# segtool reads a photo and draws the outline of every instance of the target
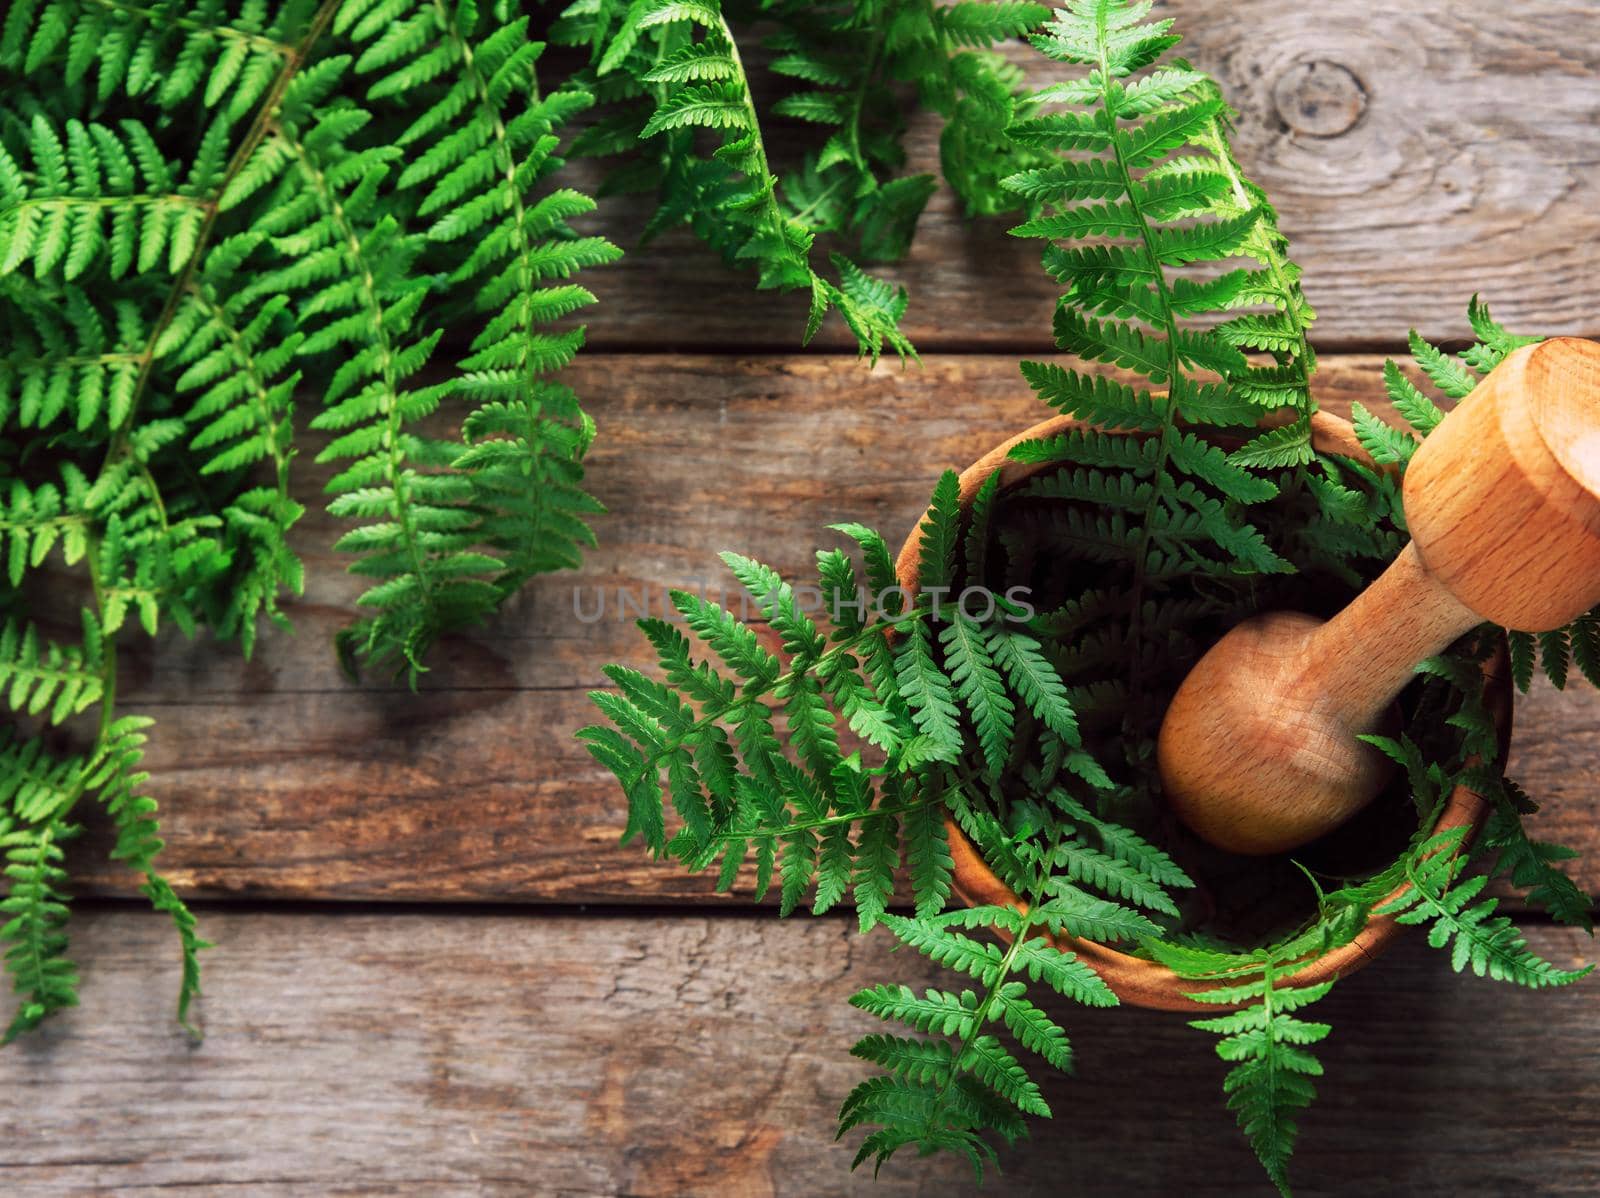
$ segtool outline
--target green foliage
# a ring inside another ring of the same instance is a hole
[[[1005,134],[1010,122],[1027,111],[1020,73],[989,48],[1035,30],[1049,15],[1044,5],[1014,2],[937,5],[927,0],[879,0],[868,4],[776,4],[767,10],[784,27],[768,39],[772,70],[801,88],[775,103],[773,111],[817,126],[825,138],[786,181],[790,209],[814,230],[851,239],[869,260],[897,260],[909,248],[919,216],[938,182],[929,174],[905,174],[903,86],[914,86],[918,104],[941,118],[940,169],[970,215],[989,216],[1015,209],[1017,201],[1000,186],[1004,177],[1041,160],[1039,155],[1013,143]]]
[[[1224,1085],[1229,1105],[1276,1186],[1288,1194],[1287,1166],[1297,1132],[1296,1115],[1311,1103],[1321,1068],[1305,1047],[1326,1037],[1329,1025],[1295,1020],[1290,1013],[1326,994],[1332,983],[1301,987],[1284,984],[1320,955],[1348,943],[1372,915],[1391,916],[1403,924],[1427,926],[1430,946],[1450,950],[1452,968],[1534,988],[1571,984],[1592,969],[1563,970],[1533,953],[1507,916],[1496,914],[1498,900],[1482,896],[1491,879],[1501,876],[1558,917],[1588,927],[1594,903],[1556,865],[1571,853],[1529,840],[1520,820],[1527,798],[1499,773],[1495,730],[1482,705],[1481,677],[1470,654],[1428,663],[1418,708],[1447,716],[1447,725],[1460,730],[1454,738],[1433,736],[1445,752],[1427,751],[1407,735],[1399,739],[1366,737],[1405,768],[1419,812],[1419,828],[1404,852],[1387,869],[1319,897],[1319,916],[1290,938],[1260,949],[1240,952],[1188,941],[1144,941],[1156,958],[1180,974],[1209,984],[1191,995],[1200,1001],[1239,1008],[1233,1014],[1192,1024],[1220,1035],[1219,1056],[1235,1064]],[[1495,800],[1495,813],[1475,846],[1467,826],[1433,833],[1439,810],[1456,786],[1467,786]]]
[[[1156,946],[1156,958],[1170,964],[1183,977],[1218,983],[1189,993],[1197,1001],[1236,1008],[1226,1015],[1192,1021],[1189,1026],[1221,1036],[1216,1054],[1232,1066],[1223,1083],[1228,1105],[1275,1186],[1285,1195],[1289,1194],[1287,1170],[1298,1132],[1295,1114],[1309,1106],[1316,1094],[1313,1079],[1322,1076],[1322,1067],[1308,1047],[1325,1039],[1331,1030],[1329,1024],[1298,1019],[1293,1013],[1324,997],[1332,988],[1333,982],[1297,987],[1282,984],[1293,971],[1270,951],[1257,954],[1255,961],[1242,965],[1239,957],[1193,949],[1167,956]]]
[[[1575,851],[1557,844],[1532,839],[1523,824],[1522,816],[1538,810],[1530,798],[1510,779],[1489,777],[1476,783],[1497,802],[1482,835],[1484,851],[1495,853],[1494,872],[1526,892],[1525,898],[1560,922],[1593,932],[1594,899],[1579,888],[1559,865],[1578,856]]]
[[[1095,1006],[1116,1006],[1115,995],[1072,955],[1030,938],[1037,920],[1009,908],[987,908],[959,914],[1003,928],[1011,941],[1004,950],[953,931],[950,922],[885,916],[885,923],[901,941],[941,963],[969,974],[982,988],[981,995],[968,990],[957,996],[930,991],[920,1000],[904,987],[874,987],[854,995],[851,1003],[884,1020],[907,1025],[924,1036],[916,1038],[877,1034],[862,1038],[851,1053],[886,1071],[859,1084],[846,1098],[840,1112],[839,1135],[862,1126],[872,1127],[857,1152],[855,1165],[872,1159],[876,1171],[902,1147],[914,1146],[922,1153],[943,1149],[966,1155],[981,1180],[985,1167],[995,1161],[995,1149],[980,1133],[990,1128],[1012,1143],[1022,1132],[1024,1115],[1049,1116],[1051,1112],[1035,1082],[1001,1040],[983,1029],[996,1025],[1008,1027],[1022,1045],[1056,1068],[1070,1068],[1070,1049],[1064,1030],[1024,996],[1025,986],[1014,975],[1025,972],[1079,1003]]]
[[[676,591],[672,602],[708,653],[698,661],[686,636],[662,620],[641,620],[667,681],[615,665],[606,672],[618,689],[591,695],[609,721],[578,733],[596,759],[616,774],[630,802],[627,832],[694,869],[715,868],[725,890],[751,861],[758,895],[777,880],[782,915],[797,909],[809,893],[816,914],[853,895],[863,931],[881,922],[905,943],[975,980],[983,993],[919,998],[894,988],[863,991],[856,1004],[931,1037],[869,1036],[854,1051],[888,1071],[854,1090],[841,1110],[841,1132],[868,1127],[857,1161],[882,1163],[904,1145],[959,1150],[981,1171],[994,1157],[984,1131],[1014,1139],[1026,1114],[1049,1114],[1034,1081],[988,1028],[1001,1024],[1050,1064],[1063,1065],[1070,1052],[1063,1030],[1026,998],[1026,978],[1092,1007],[1116,1002],[1091,968],[1036,935],[1067,930],[1129,940],[1155,931],[1155,925],[1117,898],[1175,913],[1165,888],[1194,884],[1161,850],[1046,784],[1063,773],[1109,786],[1105,773],[1084,748],[1067,687],[1017,611],[998,604],[981,620],[952,600],[987,537],[959,515],[955,474],[943,476],[921,536],[920,591],[911,604],[885,611],[893,576],[882,537],[858,525],[839,526],[863,552],[865,574],[836,549],[818,554],[823,624],[802,607],[796,590],[765,566],[734,554],[723,557],[783,645],[781,657],[764,649],[748,624],[697,596]],[[1009,884],[1033,896],[1029,916],[1004,907],[947,912],[952,864],[943,810],[986,846],[1005,844]],[[990,791],[1011,764],[1023,718],[1036,723],[1051,753],[1031,766],[1042,799],[1071,814],[1047,842],[1038,827],[1008,826]],[[905,917],[888,911],[897,864],[907,865],[916,913]],[[999,927],[1013,942],[1003,951],[960,930]],[[848,755],[839,742],[848,730],[864,747]],[[1056,873],[1069,858],[1093,867]]]
[[[646,239],[685,223],[731,265],[753,264],[759,288],[809,293],[811,307],[804,338],[809,342],[830,310],[837,311],[857,340],[861,353],[875,361],[886,344],[904,359],[916,353],[898,327],[908,304],[906,293],[868,276],[842,255],[830,256],[836,278],[828,279],[812,266],[814,238],[823,226],[783,200],[780,180],[769,164],[765,137],[739,48],[719,0],[638,0],[583,0],[568,7],[551,34],[556,40],[591,49],[591,76],[579,82],[616,106],[574,144],[575,153],[629,156],[608,185],[608,190],[657,191],[659,204],[646,229]],[[706,131],[718,145],[709,155],[702,154],[697,131]]]
[[[1116,997],[1089,965],[1045,938],[1044,934],[1092,935],[1105,941],[1142,937],[1157,930],[1150,921],[1118,903],[1065,884],[1054,868],[1074,832],[1065,824],[1050,833],[1017,832],[1006,842],[1013,872],[1007,880],[1028,900],[1024,909],[988,906],[938,913],[919,908],[914,918],[884,914],[880,920],[905,944],[974,980],[981,990],[947,994],[931,990],[921,999],[904,987],[873,986],[853,996],[852,1004],[888,1022],[904,1024],[922,1037],[868,1035],[852,1051],[887,1071],[860,1083],[845,1100],[840,1113],[840,1134],[868,1126],[854,1164],[871,1160],[877,1170],[902,1147],[914,1146],[921,1155],[938,1149],[958,1152],[970,1161],[979,1177],[995,1160],[995,1147],[983,1135],[991,1131],[1010,1144],[1022,1133],[1025,1115],[1050,1116],[1050,1108],[1020,1062],[987,1029],[1002,1024],[1023,1047],[1056,1069],[1070,1069],[1072,1052],[1065,1031],[1027,996],[1026,980],[1041,982],[1065,998],[1089,1007],[1117,1006]],[[992,929],[1006,938],[1005,948],[970,937],[957,929]],[[958,804],[956,814],[966,828],[990,822],[983,812]],[[1159,893],[1161,882],[1130,867],[1143,884]],[[1167,876],[1175,885],[1193,885],[1174,866]]]
[[[541,95],[527,17],[501,18],[466,0],[290,0],[137,5],[116,0],[20,0],[0,26],[0,309],[11,338],[0,352],[0,531],[6,553],[0,691],[20,725],[0,757],[8,873],[8,966],[22,999],[13,1034],[74,1000],[75,972],[66,960],[60,848],[82,798],[104,807],[117,834],[114,856],[134,870],[151,905],[173,917],[184,955],[180,1020],[198,991],[196,923],[154,865],[162,842],[140,764],[147,720],[115,713],[118,646],[133,630],[210,630],[252,652],[262,619],[286,626],[281,600],[301,590],[303,568],[289,535],[304,511],[291,494],[296,399],[314,404],[309,424],[330,434],[319,460],[338,462],[328,508],[354,525],[338,544],[368,584],[359,621],[338,638],[345,660],[412,676],[439,634],[482,621],[532,574],[577,564],[598,505],[582,489],[582,462],[595,430],[572,393],[552,377],[583,344],[569,317],[594,299],[571,276],[617,257],[615,247],[571,227],[593,201],[552,183],[562,125],[591,101],[579,88]],[[460,417],[459,438],[424,430],[443,404]],[[59,617],[36,599],[75,574]],[[454,369],[432,360],[441,341],[466,349]]]
[[[66,954],[67,942],[66,873],[61,864],[64,855],[61,844],[78,830],[60,818],[20,826],[9,816],[0,821],[0,845],[5,849],[7,893],[0,906],[7,919],[0,933],[10,944],[4,961],[20,1001],[5,1035],[5,1042],[35,1027],[51,1012],[77,1004],[77,973]]]
[[[1313,318],[1267,197],[1243,175],[1228,143],[1229,114],[1212,81],[1180,60],[1162,61],[1179,39],[1169,33],[1172,21],[1143,22],[1137,8],[1087,2],[1060,9],[1033,42],[1051,59],[1089,68],[1088,76],[1047,87],[1032,98],[1045,112],[1012,125],[1014,140],[1064,156],[1005,180],[1034,212],[1013,234],[1047,239],[1043,265],[1069,288],[1057,313],[1057,344],[1085,360],[1110,362],[1134,370],[1166,395],[1031,363],[1024,371],[1048,403],[1107,428],[1133,428],[1162,434],[1161,462],[1171,458],[1177,423],[1235,429],[1257,425],[1264,414],[1287,408],[1289,425],[1255,437],[1232,454],[1233,465],[1267,469],[1309,462],[1309,380],[1316,363],[1306,337]],[[1202,276],[1173,269],[1242,259],[1257,264]],[[1272,491],[1234,495],[1218,477],[1205,477],[1233,500],[1258,503]],[[1185,323],[1197,316],[1239,313],[1204,330]],[[1246,352],[1269,353],[1272,366],[1254,364]]]
[[[1456,828],[1433,836],[1406,863],[1407,888],[1399,897],[1376,908],[1376,914],[1391,915],[1402,924],[1429,924],[1428,944],[1436,948],[1450,948],[1452,968],[1459,972],[1469,965],[1475,974],[1534,988],[1570,984],[1592,971],[1592,966],[1575,971],[1561,970],[1532,952],[1508,917],[1494,914],[1499,900],[1480,897],[1490,878],[1483,873],[1462,879],[1469,858],[1462,850],[1467,828]]]
[[[765,650],[749,625],[696,595],[675,591],[671,601],[708,653],[699,661],[687,636],[662,620],[639,622],[658,655],[665,683],[616,665],[606,671],[618,689],[591,695],[609,722],[578,733],[596,759],[616,774],[630,802],[627,832],[695,869],[715,868],[725,890],[751,861],[758,895],[777,880],[785,916],[805,902],[818,914],[853,894],[863,931],[881,922],[907,944],[974,979],[983,993],[924,998],[880,987],[856,996],[857,1005],[931,1037],[869,1036],[854,1051],[888,1071],[854,1090],[841,1110],[841,1132],[868,1127],[857,1161],[882,1163],[903,1146],[961,1151],[980,1171],[994,1159],[986,1130],[1014,1139],[1026,1114],[1048,1114],[1035,1082],[988,1028],[1001,1024],[1047,1062],[1061,1067],[1071,1053],[1063,1030],[1025,997],[1027,978],[1089,1006],[1113,1005],[1116,999],[1089,967],[1037,937],[1042,930],[1132,940],[1155,932],[1157,925],[1118,899],[1176,914],[1166,888],[1194,885],[1163,851],[1045,782],[1060,774],[1110,787],[1105,772],[1085,749],[1068,690],[1040,643],[1021,627],[1021,613],[998,604],[981,620],[952,601],[988,537],[958,510],[956,475],[942,477],[921,535],[919,595],[905,607],[885,610],[893,576],[883,538],[859,525],[839,525],[863,553],[865,573],[836,549],[818,553],[823,625],[804,609],[794,588],[766,566],[730,553],[724,558],[784,647],[781,657]],[[985,847],[1005,843],[1009,883],[1034,897],[1027,917],[1005,907],[946,912],[952,864],[941,809],[948,809]],[[1054,757],[1033,764],[1040,799],[1066,814],[1047,843],[1036,826],[1008,829],[988,790],[1010,767],[1023,718],[1036,725]],[[896,866],[908,866],[915,915],[890,913]],[[1003,951],[957,930],[999,927],[1013,942]],[[871,749],[846,754],[839,741],[847,730]],[[669,803],[680,826],[668,827]]]
[[[64,3],[13,9],[1,58],[35,92],[13,147],[0,144],[0,230],[7,273],[25,267],[59,289],[45,302],[13,286],[4,295],[39,339],[4,362],[23,427],[45,427],[68,417],[80,433],[130,441],[138,402],[188,420],[208,488],[195,501],[222,522],[214,537],[243,569],[213,621],[249,646],[258,613],[276,617],[278,593],[299,586],[300,566],[281,535],[301,513],[287,493],[294,389],[316,387],[324,407],[311,423],[338,434],[321,456],[346,463],[333,485],[332,511],[362,523],[341,541],[375,583],[361,602],[370,613],[341,639],[348,656],[415,672],[438,633],[479,621],[531,574],[572,564],[592,537],[583,520],[598,508],[581,490],[581,460],[594,431],[570,391],[549,379],[582,344],[582,329],[547,330],[594,298],[568,277],[617,255],[603,239],[575,235],[567,222],[593,206],[578,192],[548,189],[560,125],[589,101],[576,89],[541,98],[532,72],[541,47],[527,38],[527,19],[492,23],[474,5],[349,2],[284,6],[269,26],[214,4],[195,17],[181,46],[162,43],[144,9]],[[131,104],[115,127],[62,110],[76,101],[56,80],[71,82],[91,65],[55,57],[63,38],[76,46],[112,21],[123,31],[98,60],[101,91],[123,89]],[[484,319],[460,372],[425,386],[410,384],[449,327]],[[449,398],[469,405],[460,443],[418,434],[412,426]],[[176,125],[143,116],[135,100],[191,104],[204,81],[200,121]],[[104,306],[76,286],[98,270],[118,284]],[[246,471],[270,460],[274,486],[247,486]],[[267,54],[275,71],[240,90]],[[464,261],[448,247],[471,239]],[[156,469],[154,486],[179,490]]]
[[[930,590],[904,610],[884,611],[893,582],[882,537],[862,526],[839,526],[865,553],[865,576],[838,550],[819,553],[819,588],[829,628],[818,625],[793,587],[764,565],[731,553],[723,558],[784,645],[781,657],[764,649],[750,625],[697,595],[673,591],[672,603],[708,653],[697,661],[690,641],[672,625],[648,618],[639,624],[657,652],[665,683],[616,665],[606,671],[620,693],[597,691],[591,697],[610,722],[578,733],[596,759],[616,774],[630,800],[626,840],[639,835],[654,854],[671,854],[696,870],[718,866],[720,886],[731,887],[743,862],[753,858],[760,892],[777,872],[785,915],[810,891],[818,914],[853,892],[865,929],[881,918],[899,860],[908,863],[919,913],[933,917],[948,900],[951,861],[942,820],[933,817],[943,797],[964,784],[965,722],[971,721],[993,750],[984,770],[998,778],[1021,710],[1031,710],[1077,746],[1070,704],[1053,667],[1007,612],[979,622]],[[958,543],[954,473],[942,480],[922,547],[924,578],[954,577]],[[873,767],[839,744],[846,730],[883,758]],[[665,808],[669,802],[683,826],[669,837]]]

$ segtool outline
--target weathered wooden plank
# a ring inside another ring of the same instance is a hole
[[[1600,279],[1592,268],[1600,178],[1600,10],[1587,0],[1535,0],[1510,8],[1493,0],[1376,6],[1364,0],[1326,0],[1311,20],[1294,0],[1176,0],[1160,6],[1186,36],[1183,52],[1218,77],[1239,115],[1237,147],[1246,169],[1269,191],[1306,273],[1306,291],[1320,312],[1319,343],[1350,348],[1399,343],[1412,325],[1435,337],[1464,337],[1466,299],[1479,290],[1514,327],[1543,332],[1600,333]],[[1047,344],[1054,285],[1039,270],[1036,247],[1008,238],[1006,219],[969,223],[946,188],[930,204],[909,261],[882,271],[912,292],[906,330],[924,350]],[[801,297],[759,296],[686,235],[673,234],[589,280],[601,300],[590,330],[597,345],[685,349],[797,345],[805,314]],[[644,219],[630,197],[603,203],[597,226],[631,246]],[[937,169],[937,126],[919,119],[908,145],[914,169]],[[1006,51],[1039,84],[1057,78],[1060,69],[1021,44]],[[779,156],[804,146],[815,130],[777,122],[772,127]],[[836,349],[851,344],[848,333],[831,321],[817,345]],[[592,182],[592,166],[580,165],[575,176]]]
[[[0,1055],[0,1176],[11,1195],[154,1193],[725,1196],[946,1195],[974,1192],[964,1163],[897,1158],[878,1181],[847,1170],[854,1143],[833,1143],[834,1111],[864,1069],[846,1050],[875,1024],[844,1001],[855,989],[885,981],[948,986],[952,978],[911,953],[891,953],[886,931],[859,940],[850,922],[709,917],[206,914],[203,929],[221,943],[208,957],[204,1045],[192,1048],[171,1023],[167,928],[144,914],[100,912],[82,918],[75,946],[86,963],[82,1006]],[[1536,994],[1450,974],[1446,961],[1411,935],[1382,963],[1340,985],[1315,1013],[1333,1024],[1319,1100],[1304,1118],[1295,1172],[1303,1195],[1591,1194],[1600,1165],[1600,1019],[1591,988]],[[1091,1012],[1046,999],[1076,1045],[1076,1077],[1050,1076],[1044,1094],[1058,1115],[1005,1157],[1001,1188],[1015,1195],[1271,1194],[1224,1108],[1210,1040],[1175,1017],[1135,1011]],[[1593,949],[1583,935],[1545,929],[1532,932],[1537,949],[1565,963]]]
[[[650,596],[655,611],[666,588],[718,577],[715,551],[731,547],[767,558],[789,577],[804,577],[827,522],[860,518],[900,537],[922,508],[939,468],[960,465],[1047,412],[1020,381],[1010,357],[938,357],[919,370],[868,369],[841,358],[590,357],[572,373],[602,425],[590,479],[611,512],[597,523],[601,544],[581,572],[538,580],[493,627],[444,645],[420,695],[377,684],[354,688],[339,675],[329,644],[360,588],[328,550],[337,530],[316,504],[296,536],[309,562],[308,593],[294,609],[298,635],[268,634],[247,666],[229,649],[171,639],[130,659],[125,708],[158,716],[149,758],[169,840],[165,863],[186,892],[215,895],[617,901],[709,898],[711,885],[617,845],[625,808],[617,786],[571,738],[594,714],[584,692],[606,683],[599,668],[613,659],[650,669],[647,648],[615,601],[616,588]],[[1526,706],[1516,768],[1551,805],[1540,831],[1589,849],[1597,841],[1588,805],[1600,791],[1600,699],[1580,683],[1565,699],[1541,691]],[[1379,407],[1381,358],[1328,358],[1321,378],[1324,405],[1343,412],[1355,396]],[[128,875],[102,863],[103,836],[78,851],[94,891],[128,893]],[[596,587],[609,590],[607,617],[585,624],[572,613],[575,588],[590,612]],[[309,500],[325,478],[306,453],[296,465]],[[1579,866],[1588,884],[1600,883],[1600,866]]]

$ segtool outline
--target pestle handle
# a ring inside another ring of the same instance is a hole
[[[1381,715],[1414,675],[1416,664],[1442,651],[1483,620],[1463,604],[1431,573],[1412,542],[1382,574],[1337,615],[1311,632],[1304,646],[1304,670],[1290,685],[1309,702],[1319,702],[1352,736],[1372,730]]]
[[[1484,620],[1527,633],[1554,630],[1600,604],[1600,344],[1559,337],[1512,353],[1429,436],[1407,467],[1403,497],[1412,542],[1384,574],[1328,623],[1290,612],[1256,617],[1231,631],[1199,661],[1173,698],[1159,734],[1157,756],[1166,797],[1178,816],[1203,838],[1226,850],[1260,854],[1289,850],[1331,830],[1376,797],[1391,772],[1383,757],[1356,737],[1379,729],[1417,665]]]

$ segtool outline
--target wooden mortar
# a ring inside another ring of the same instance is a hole
[[[1155,1010],[1220,1013],[1226,1007],[1198,1003],[1186,995],[1211,988],[1211,984],[1183,979],[1164,965],[1091,941],[1063,935],[1050,937],[1055,946],[1088,962],[1124,1004]],[[999,470],[1002,488],[1008,488],[1054,465],[1014,461],[1007,456],[1015,445],[1062,434],[1085,423],[1063,415],[1040,423],[992,449],[960,474],[960,502],[964,512],[988,478]],[[1284,981],[1297,986],[1310,985],[1348,975],[1364,967],[1390,944],[1401,928],[1391,916],[1374,916],[1353,940],[1284,976]],[[1001,905],[1024,908],[1026,904],[992,870],[950,816],[945,821],[953,862],[953,890],[968,906]],[[1511,686],[1508,660],[1503,648],[1484,668],[1486,702],[1500,735],[1502,753],[1509,742],[1511,726]],[[1372,467],[1372,458],[1359,443],[1351,423],[1321,411],[1312,416],[1312,438],[1317,451],[1349,457]],[[1475,830],[1489,814],[1486,800],[1460,786],[1450,796],[1433,831],[1437,833],[1466,825]],[[899,585],[914,596],[920,582],[920,540],[926,512],[905,542],[895,564]]]

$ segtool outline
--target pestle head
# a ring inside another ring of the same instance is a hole
[[[1430,573],[1462,603],[1485,620],[1519,631],[1540,632],[1562,627],[1600,603],[1600,344],[1575,338],[1558,338],[1514,351],[1429,436],[1407,467],[1403,502],[1412,539]]]
[[[1353,737],[1336,712],[1323,703],[1319,689],[1302,684],[1308,651],[1323,621],[1302,613],[1278,612],[1256,617],[1236,627],[1193,668],[1168,710],[1158,739],[1158,761],[1167,802],[1181,820],[1202,839],[1228,851],[1254,856],[1287,851],[1336,828],[1378,794],[1392,771],[1387,758]]]

